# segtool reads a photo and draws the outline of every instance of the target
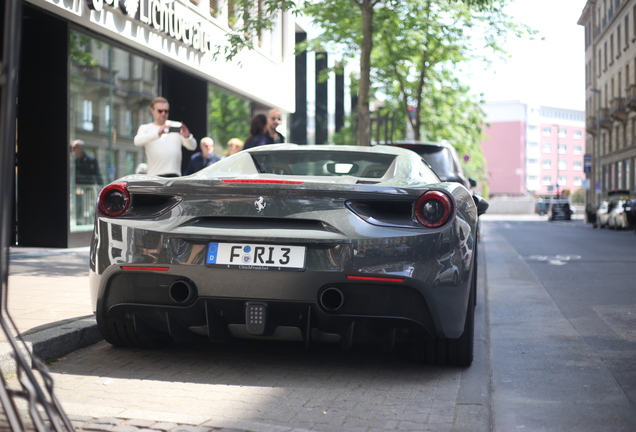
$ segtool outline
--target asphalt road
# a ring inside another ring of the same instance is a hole
[[[595,230],[579,221],[566,222],[491,220],[483,222],[476,317],[476,358],[471,368],[424,367],[412,364],[402,353],[385,353],[375,347],[361,347],[345,352],[334,346],[320,345],[306,349],[299,344],[250,342],[213,346],[182,346],[165,351],[116,349],[103,342],[76,352],[50,365],[58,397],[69,415],[108,416],[265,431],[300,430],[374,432],[400,430],[423,431],[636,431],[636,285],[633,281],[636,271],[636,237],[633,232]]]
[[[633,231],[596,230],[579,220],[568,222],[523,222],[503,221],[487,223],[488,248],[487,271],[489,307],[490,352],[492,366],[494,430],[506,431],[523,428],[527,430],[580,431],[634,431],[636,426],[636,237]]]

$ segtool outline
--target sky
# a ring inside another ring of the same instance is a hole
[[[561,108],[585,110],[585,69],[584,28],[576,24],[587,1],[583,0],[517,0],[505,10],[519,22],[526,24],[540,32],[534,40],[511,38],[505,46],[511,57],[505,61],[496,61],[487,71],[482,64],[472,64],[470,68],[473,76],[467,79],[474,93],[484,93],[485,101],[502,101],[519,100],[526,103]]]

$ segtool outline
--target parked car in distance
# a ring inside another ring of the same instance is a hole
[[[629,228],[629,223],[627,217],[627,212],[625,208],[626,205],[631,202],[627,200],[618,200],[611,211],[609,212],[607,224],[608,228],[613,229],[625,229]]]
[[[610,225],[610,215],[618,205],[620,201],[630,201],[630,190],[612,190],[607,193],[607,199],[601,203],[596,213],[596,220],[593,224],[594,228],[598,227],[603,228]],[[610,227],[615,228],[617,223],[631,225],[629,222],[632,216],[632,210],[631,205],[627,204],[627,209],[625,209],[625,202],[621,207],[625,217],[625,221],[618,222],[612,221],[613,225]],[[614,216],[614,220],[618,218],[618,216]]]
[[[337,343],[346,349],[356,344],[376,344],[380,350],[409,345],[415,363],[468,366],[473,360],[474,316],[478,246],[477,235],[479,216],[487,210],[487,202],[457,183],[443,182],[416,153],[393,146],[361,146],[273,144],[241,151],[187,177],[167,178],[145,175],[129,175],[109,184],[100,192],[89,263],[89,280],[92,305],[99,331],[109,344],[127,347],[153,347],[176,341],[226,342],[235,339],[296,341],[304,344]],[[392,256],[368,256],[393,243]]]
[[[535,206],[535,213],[541,216],[545,215],[548,213],[550,206],[550,202],[551,201],[547,200],[540,199],[536,201]]]
[[[595,221],[593,224],[593,228],[606,228],[609,216],[609,201],[603,201],[600,205],[596,213]]]
[[[456,151],[452,145],[448,143],[441,143],[422,141],[413,141],[403,140],[405,141],[383,142],[372,145],[380,144],[409,149],[417,153],[427,162],[442,181],[447,182],[457,182],[463,185],[468,189],[475,187],[477,183],[474,179],[466,177],[464,174],[459,157]]]
[[[548,220],[550,221],[559,220],[571,220],[573,212],[573,209],[571,208],[568,200],[551,200],[550,203],[549,212],[550,212]]]
[[[629,227],[635,227],[636,229],[636,199],[630,199],[632,200],[628,200],[624,207],[627,218],[627,220]]]

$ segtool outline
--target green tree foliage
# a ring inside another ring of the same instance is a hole
[[[476,7],[460,2],[449,3],[436,0],[411,0],[390,8],[380,8],[375,15],[382,25],[378,25],[374,36],[377,41],[372,57],[374,82],[386,93],[401,102],[403,112],[413,131],[415,139],[420,139],[421,134],[430,135],[430,122],[426,121],[438,111],[437,107],[446,104],[453,106],[455,112],[462,113],[472,105],[480,103],[476,98],[471,101],[467,96],[470,89],[461,82],[465,74],[462,70],[470,59],[483,58],[487,54],[504,55],[500,43],[510,33],[520,35],[527,31],[527,27],[514,24],[508,16],[500,12],[500,8],[482,10],[485,2],[477,2]],[[465,117],[474,119],[474,114]],[[443,118],[443,124],[450,119]]]
[[[586,190],[582,188],[580,188],[571,194],[571,198],[570,199],[572,204],[576,204],[580,205],[581,204],[585,204]]]
[[[472,59],[489,54],[504,55],[501,44],[508,35],[520,36],[531,32],[526,26],[514,24],[510,17],[502,11],[508,0],[472,0],[459,1],[420,0],[372,2],[371,24],[365,22],[365,16],[356,9],[361,9],[360,2],[352,0],[335,0],[327,4],[307,0],[304,9],[324,31],[313,43],[313,48],[327,46],[330,52],[338,50],[344,58],[363,54],[365,49],[370,49],[369,74],[369,96],[379,92],[386,97],[384,111],[393,109],[404,122],[398,122],[393,133],[393,139],[403,139],[410,130],[415,140],[449,141],[466,160],[465,167],[469,175],[483,180],[485,175],[485,161],[479,145],[484,115],[479,106],[481,99],[470,94],[470,88],[463,82],[464,76],[461,69]],[[365,65],[360,59],[360,102],[364,102],[363,90],[365,84],[362,79]],[[364,44],[368,34],[363,31],[366,26],[372,29],[372,42]],[[366,137],[359,131],[359,142],[364,145]],[[366,116],[360,109],[360,118]]]
[[[244,140],[249,136],[250,122],[250,110],[249,103],[244,99],[228,93],[214,87],[210,87],[209,92],[210,107],[209,114],[209,135],[212,137],[216,144],[226,148],[228,140],[235,137]]]
[[[305,0],[303,10],[324,32],[306,45],[312,48],[338,52],[345,58],[360,57],[359,103],[358,107],[360,121],[359,144],[367,144],[369,137],[364,135],[364,131],[369,129],[368,124],[363,124],[368,115],[368,103],[373,91],[371,82],[384,88],[397,86],[404,112],[411,106],[415,108],[415,115],[412,122],[417,137],[420,133],[424,109],[421,104],[425,94],[436,81],[440,85],[444,85],[449,71],[457,71],[457,65],[468,60],[476,48],[489,48],[495,52],[504,52],[499,45],[508,34],[520,35],[529,30],[524,26],[515,25],[502,10],[509,0],[459,0],[451,1],[429,0],[390,0],[381,2],[369,0],[335,0],[328,2]]]

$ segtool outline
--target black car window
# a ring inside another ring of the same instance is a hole
[[[443,147],[414,145],[401,145],[399,147],[411,150],[417,153],[430,165],[434,172],[444,180],[448,175],[454,173],[455,171],[452,165],[452,155],[449,150]]]
[[[275,151],[269,152],[260,151],[251,155],[257,168],[260,173],[288,175],[325,176],[341,176],[346,175],[361,178],[379,178],[383,177],[397,155],[359,152],[305,151],[291,151],[279,152]]]

